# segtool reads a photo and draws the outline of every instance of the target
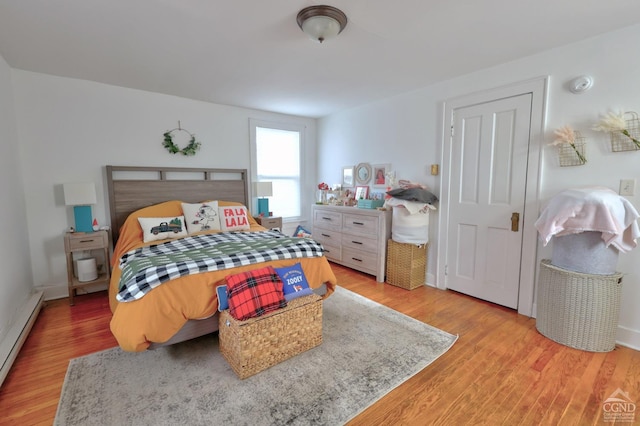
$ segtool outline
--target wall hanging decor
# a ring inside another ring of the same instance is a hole
[[[585,154],[585,148],[586,144],[585,139],[579,132],[574,130],[569,126],[565,126],[554,131],[556,138],[551,144],[557,147],[558,151],[560,166],[576,166],[583,165],[587,162]]]
[[[179,153],[186,156],[192,156],[196,154],[200,147],[202,143],[196,141],[195,135],[185,129],[181,128],[180,120],[178,123],[178,127],[168,131],[163,134],[164,138],[163,145],[171,154],[175,154]],[[173,142],[173,134],[176,132],[183,132],[187,133],[190,137],[188,145],[181,149],[180,147]]]
[[[593,130],[606,132],[610,133],[612,151],[615,152],[640,150],[640,121],[636,112],[630,111],[617,113],[610,112],[599,121],[593,128]]]
[[[342,187],[347,188],[353,187],[354,185],[354,166],[347,166],[343,167],[343,172]]]
[[[372,171],[371,167],[369,163],[359,163],[355,168],[355,182],[360,185],[364,185],[368,184],[369,180],[370,180],[372,175]]]
[[[388,176],[391,171],[391,164],[377,164],[372,166],[373,168],[373,186],[379,188],[385,188],[389,186],[389,181]]]

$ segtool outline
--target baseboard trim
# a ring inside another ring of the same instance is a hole
[[[40,291],[33,294],[19,311],[20,313],[4,338],[0,342],[0,360],[2,360],[2,366],[0,369],[0,384],[1,386],[27,337],[40,311],[43,301],[43,292]]]
[[[622,326],[618,326],[617,332],[616,341],[619,345],[627,347],[636,350],[640,351],[640,331],[627,328]]]

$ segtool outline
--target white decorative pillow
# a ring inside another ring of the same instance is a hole
[[[215,230],[221,230],[221,227],[217,201],[210,201],[206,202],[190,204],[186,203],[182,203],[182,208],[188,233],[191,234],[202,231]]]
[[[246,206],[219,206],[219,212],[221,225],[221,229],[225,231],[246,230],[250,230],[250,225]]]
[[[172,217],[168,217],[146,218],[142,217],[138,218],[141,227],[143,232],[143,238],[144,242],[174,238],[183,237],[188,235],[184,225],[184,216],[176,216]]]

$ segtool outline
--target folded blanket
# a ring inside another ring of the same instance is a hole
[[[605,187],[589,187],[585,188],[568,189],[552,197],[535,224],[545,246],[553,236],[559,236],[580,233],[586,231],[602,232],[602,239],[607,247],[611,245],[622,252],[628,252],[637,246],[636,239],[640,237],[640,228],[636,220],[640,215],[629,201],[612,190]]]
[[[400,206],[405,207],[410,214],[426,213],[430,210],[434,210],[436,209],[433,205],[422,202],[405,200],[393,197],[391,197],[385,201],[385,206],[397,207]]]

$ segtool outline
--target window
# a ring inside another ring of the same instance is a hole
[[[284,218],[299,218],[301,214],[301,165],[304,130],[303,126],[268,123],[251,120],[251,138],[252,178],[253,182],[266,181],[272,182],[273,194],[269,199],[269,210]]]

